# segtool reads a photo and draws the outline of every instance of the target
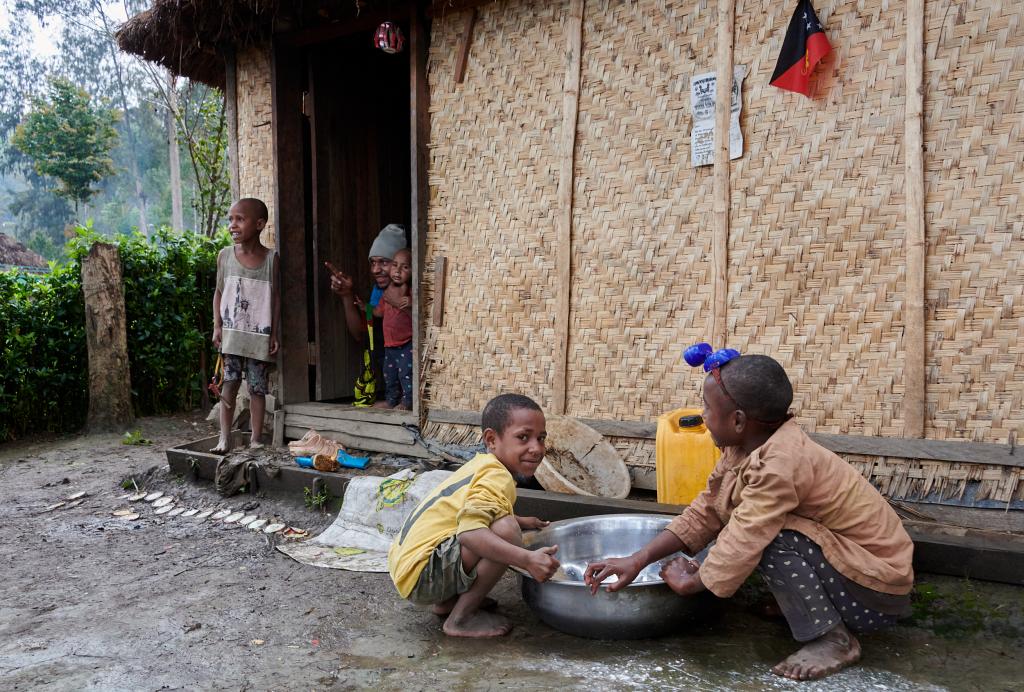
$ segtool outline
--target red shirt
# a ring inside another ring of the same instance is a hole
[[[411,313],[395,307],[382,298],[381,303],[383,310],[383,322],[384,344],[386,348],[403,346],[412,339],[412,320]]]

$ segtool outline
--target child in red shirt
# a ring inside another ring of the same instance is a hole
[[[412,409],[412,337],[411,254],[408,248],[395,252],[390,271],[391,282],[374,311],[375,316],[382,317],[385,349],[384,364],[384,376],[387,407],[408,410]]]

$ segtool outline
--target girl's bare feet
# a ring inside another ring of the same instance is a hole
[[[230,437],[222,434],[219,438],[215,447],[211,449],[211,453],[220,454],[225,454],[231,450]]]
[[[506,635],[511,629],[511,622],[503,616],[478,610],[460,620],[450,615],[443,625],[443,630],[446,635],[456,637],[479,638],[488,638]]]
[[[431,606],[431,612],[441,617],[446,617],[450,614],[454,607],[458,597],[456,596],[444,602]],[[497,601],[489,597],[485,597],[479,608],[481,610],[490,611],[494,611],[498,605]]]
[[[825,677],[859,661],[861,654],[861,649],[858,641],[842,623],[819,638],[807,643],[799,650],[771,669],[774,674],[796,680],[811,680]]]

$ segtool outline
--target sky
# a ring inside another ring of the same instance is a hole
[[[40,57],[51,57],[57,52],[56,40],[59,35],[62,23],[59,19],[43,27],[35,17],[26,17],[34,35],[33,52]],[[12,19],[9,2],[5,0],[0,6],[0,31],[6,31]]]
[[[28,22],[34,38],[32,46],[33,53],[40,58],[51,57],[57,53],[58,48],[57,44],[63,25],[63,19],[56,17],[49,19],[44,26],[33,16],[22,16],[19,20]],[[120,24],[126,20],[127,14],[124,5],[120,2],[108,2],[103,4],[108,15],[115,23]],[[13,18],[12,8],[14,0],[0,0],[0,31],[6,30]]]

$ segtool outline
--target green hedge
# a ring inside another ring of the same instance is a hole
[[[0,441],[36,431],[60,432],[77,429],[85,420],[88,403],[88,370],[79,264],[94,241],[112,242],[118,246],[123,268],[127,321],[127,335],[133,403],[137,416],[193,409],[200,403],[204,381],[199,371],[204,351],[209,364],[215,355],[210,342],[217,251],[231,241],[225,233],[212,240],[193,233],[175,234],[163,228],[148,239],[138,233],[106,240],[88,227],[81,227],[68,246],[69,261],[40,276],[13,271],[0,273]]]

